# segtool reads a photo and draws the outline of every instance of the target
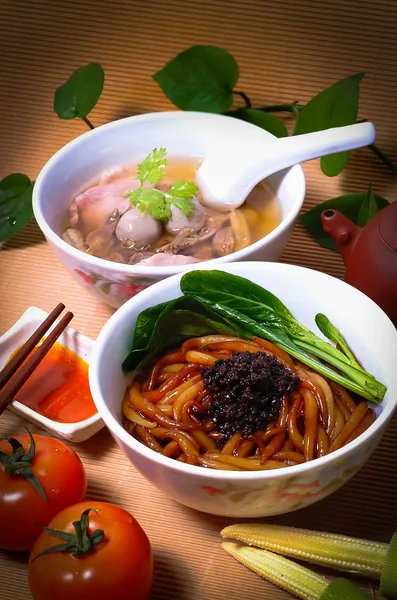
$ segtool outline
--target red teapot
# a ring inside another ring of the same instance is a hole
[[[331,236],[337,246],[345,264],[345,281],[363,292],[380,306],[397,327],[397,202],[393,202],[387,207],[375,214],[362,229],[357,226],[341,213],[332,209],[325,210],[321,216],[324,231]]]

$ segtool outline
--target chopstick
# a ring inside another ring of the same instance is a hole
[[[4,368],[0,373],[0,390],[1,390],[5,382],[9,380],[12,375],[16,372],[20,365],[28,356],[41,339],[45,333],[65,308],[65,304],[59,303],[43,322],[36,330],[12,359]]]
[[[73,313],[67,312],[61,320],[50,333],[32,356],[31,356],[12,380],[12,377],[47,331],[64,309],[66,306],[60,303],[50,314],[37,329],[2,371],[0,374],[0,415],[6,409],[8,405],[13,399],[15,395],[28,379],[43,359],[58,338],[73,318]]]

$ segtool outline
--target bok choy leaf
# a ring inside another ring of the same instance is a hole
[[[156,305],[145,310],[139,314],[136,322],[132,347],[130,352],[124,361],[122,366],[124,373],[130,373],[147,363],[164,349],[177,346],[187,339],[217,332],[249,338],[250,334],[234,323],[219,315],[197,299],[183,296],[174,300]]]
[[[224,333],[250,339],[255,335],[273,342],[303,364],[368,400],[380,404],[387,388],[361,367],[350,350],[344,337],[325,315],[319,313],[316,317],[316,322],[321,332],[339,347],[336,347],[320,338],[294,318],[291,312],[274,294],[244,278],[221,271],[196,270],[185,273],[181,279],[180,285],[183,297],[148,308],[138,316],[130,352],[123,363],[123,370],[128,373],[146,364],[166,348],[176,347],[188,338],[215,333]]]
[[[244,278],[221,271],[203,271],[199,270],[185,273],[181,280],[181,289],[184,294],[193,297],[210,307],[220,315],[245,326],[254,335],[258,335],[274,342],[302,362],[330,379],[339,383],[348,389],[373,402],[381,403],[387,388],[360,366],[351,353],[347,354],[320,338],[296,320],[286,306],[275,296],[265,289]],[[327,319],[326,331],[334,336],[338,330]],[[342,335],[330,338],[333,342],[337,338],[339,344]],[[329,365],[337,368],[339,373],[335,372]],[[321,358],[324,363],[311,356]],[[326,320],[320,318],[323,326]]]

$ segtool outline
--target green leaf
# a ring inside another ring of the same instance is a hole
[[[133,205],[137,207],[140,211],[150,215],[155,219],[160,220],[166,220],[171,218],[172,214],[169,203],[167,203],[164,192],[155,188],[143,188],[141,187],[126,195],[130,198]]]
[[[148,308],[140,313],[139,314],[136,321],[132,346],[132,350],[144,348],[148,346],[150,338],[155,328],[157,320],[164,309],[168,306],[169,302],[165,302]]]
[[[327,338],[332,341],[339,346],[349,360],[351,364],[360,368],[360,366],[357,362],[348,345],[344,337],[341,333],[332,323],[327,316],[319,312],[315,317],[315,321],[319,329],[323,334]]]
[[[122,366],[124,372],[130,373],[150,360],[164,349],[181,344],[184,340],[197,336],[205,335],[216,332],[236,335],[236,330],[240,335],[245,337],[243,328],[229,324],[227,320],[219,316],[204,304],[195,299],[182,296],[174,300],[151,307],[139,314],[135,329],[132,350],[125,359]]]
[[[333,127],[338,127],[355,123],[357,119],[359,94],[359,85],[365,73],[357,73],[338,82],[318,94],[304,106],[300,114],[295,127],[294,135],[307,133],[324,130]],[[330,176],[336,176],[342,171],[348,160],[350,152],[343,152],[323,157],[321,160],[321,168],[324,174]]]
[[[269,291],[245,278],[216,270],[208,271],[197,270],[186,273],[182,276],[180,287],[183,293],[187,295],[200,296],[214,303],[221,303],[242,313],[247,314],[252,318],[258,320],[265,320],[273,326],[278,324],[281,318],[292,318],[291,314],[287,307],[274,295]]]
[[[15,173],[5,177],[0,183],[0,241],[4,241],[10,238],[20,231],[33,217],[32,199],[32,195],[34,184],[27,176],[19,173]]]
[[[177,180],[165,194],[168,202],[179,208],[184,216],[189,217],[193,214],[195,207],[193,202],[191,199],[198,191],[197,185],[190,181],[186,180]]]
[[[228,112],[229,116],[235,117],[253,124],[271,133],[277,137],[288,137],[288,132],[284,124],[279,119],[268,113],[257,109],[247,108],[241,108],[234,111]]]
[[[191,199],[175,196],[177,197],[172,197],[171,203],[178,208],[179,208],[184,216],[189,217],[193,214],[194,210],[194,204]]]
[[[363,192],[359,193],[348,194],[328,200],[314,207],[299,217],[300,221],[312,237],[323,247],[335,250],[338,249],[330,236],[324,232],[321,220],[321,213],[328,209],[338,210],[353,222],[358,225],[358,217],[362,206],[365,201],[367,194]],[[389,204],[387,200],[378,195],[374,194],[373,197],[378,210],[385,208]]]
[[[230,319],[231,324],[243,318],[247,330],[253,334],[257,331],[263,331],[265,338],[275,342],[301,361],[334,380],[336,376],[335,372],[318,361],[313,355],[336,367],[343,375],[337,375],[339,383],[344,380],[342,384],[366,398],[378,403],[383,398],[386,388],[361,368],[352,367],[346,357],[337,349],[318,337],[296,320],[284,304],[270,292],[245,278],[220,271],[198,271],[186,272],[182,277],[180,285],[182,292],[209,306],[213,311]]]
[[[172,218],[171,203],[181,209],[183,215],[189,217],[194,211],[194,204],[190,199],[198,190],[197,185],[190,181],[184,180],[179,180],[173,183],[170,189],[167,191],[151,187],[144,187],[145,183],[155,184],[162,178],[168,161],[166,157],[167,152],[165,148],[160,148],[159,150],[155,149],[138,165],[138,178],[141,183],[140,187],[126,194],[133,205],[137,207],[140,211],[150,215],[155,219],[162,221]]]
[[[168,163],[168,159],[166,157],[168,151],[164,148],[155,148],[138,166],[138,178],[141,182],[142,185],[147,182],[155,184],[163,177],[165,169]]]
[[[197,298],[203,302],[209,302],[217,305],[221,304],[252,319],[262,326],[273,331],[283,331],[297,345],[301,343],[310,344],[312,354],[320,352],[328,357],[331,363],[331,356],[334,360],[348,362],[342,353],[327,342],[323,341],[296,320],[282,302],[270,292],[246,279],[226,273],[214,271],[210,272],[202,272],[198,271],[187,274],[182,278],[181,287],[182,291]]]
[[[378,207],[375,201],[374,196],[372,192],[371,184],[370,184],[366,195],[361,205],[358,216],[357,221],[357,226],[364,227],[369,220],[378,212]]]
[[[179,54],[165,65],[162,69],[153,75],[154,80],[158,83],[166,95],[179,109],[218,113],[226,112],[233,103],[233,90],[239,78],[239,69],[237,63],[232,55],[224,49],[208,45],[195,45]]]
[[[214,312],[227,319],[232,326],[242,327],[246,335],[234,334],[249,338],[255,335],[276,343],[284,350],[319,373],[367,399],[376,403],[380,403],[386,391],[386,387],[375,380],[373,376],[368,377],[365,371],[361,373],[344,362],[340,362],[336,371],[317,359],[313,354],[313,345],[291,338],[283,327],[274,326],[270,323],[259,322],[256,318],[250,318],[248,311],[244,313],[235,308],[220,302],[215,303],[198,295],[194,298],[211,307]],[[326,355],[325,360],[331,364],[336,364],[332,357]],[[354,380],[349,376],[354,374]]]
[[[173,183],[171,188],[166,192],[168,196],[169,195],[174,197],[178,197],[186,199],[190,199],[192,196],[198,192],[198,186],[194,182],[187,180],[178,180]]]
[[[89,63],[88,65],[78,68],[65,83],[56,89],[54,97],[54,110],[61,119],[72,119],[77,117],[84,119],[93,109],[97,103],[103,90],[104,82],[104,72],[100,64],[96,63]]]

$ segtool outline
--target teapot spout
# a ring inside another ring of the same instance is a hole
[[[352,249],[361,231],[361,229],[357,226],[344,215],[338,211],[332,209],[328,209],[321,214],[321,218],[324,232],[330,235],[336,244],[345,264]]]

